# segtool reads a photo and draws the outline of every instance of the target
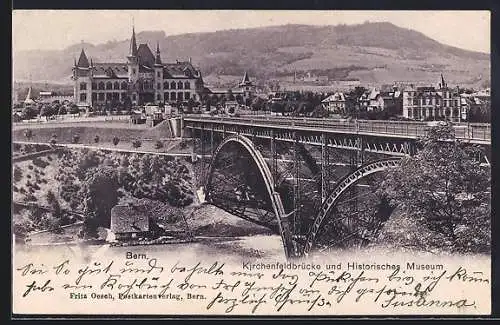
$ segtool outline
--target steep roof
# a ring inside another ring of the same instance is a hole
[[[143,209],[134,205],[115,205],[111,210],[111,231],[114,233],[123,233],[144,232],[149,231],[149,218],[147,214],[148,213],[144,213]]]
[[[130,43],[129,52],[129,56],[137,56],[138,49],[137,48],[137,44],[136,39],[134,26],[133,28],[132,35]]]
[[[128,67],[126,63],[94,63],[93,69],[94,77],[99,78],[128,78]]]
[[[199,70],[194,67],[189,61],[178,61],[175,63],[168,63],[164,64],[164,70],[163,72],[165,77],[180,78],[184,77],[193,78],[201,78],[201,74]]]
[[[338,92],[329,96],[321,102],[325,103],[337,101],[345,101],[345,97],[344,93],[340,92]]]
[[[137,50],[137,56],[139,60],[139,64],[145,66],[150,67],[154,66],[155,58],[153,54],[148,45],[143,43],[144,44],[140,44]]]
[[[245,72],[243,78],[240,84],[241,85],[251,84],[251,82],[248,75],[246,71]]]
[[[82,49],[80,55],[79,59],[78,60],[77,66],[81,68],[89,68],[90,66],[88,59],[85,53],[84,49]]]

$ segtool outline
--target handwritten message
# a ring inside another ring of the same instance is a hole
[[[162,261],[152,256],[128,254],[123,259],[97,260],[81,264],[66,258],[48,264],[28,260],[14,266],[15,281],[14,302],[26,308],[42,302],[46,304],[53,299],[63,303],[61,309],[70,312],[94,312],[90,310],[79,310],[78,306],[106,305],[110,313],[141,313],[141,305],[158,306],[158,313],[215,314],[339,314],[417,314],[428,313],[451,314],[466,314],[489,313],[490,274],[471,265],[417,264],[414,260],[403,263],[367,263],[363,261],[348,261],[320,264],[306,261],[274,262],[243,261],[240,265],[228,265],[222,261],[210,261],[184,262],[180,259],[175,261]],[[126,310],[111,307],[123,305],[132,306]]]

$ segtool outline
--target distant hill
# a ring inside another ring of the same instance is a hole
[[[148,43],[153,50],[157,40],[160,44],[163,62],[191,57],[194,63],[201,68],[204,76],[241,75],[247,69],[254,78],[283,78],[298,73],[313,71],[316,75],[328,75],[331,80],[353,79],[369,83],[381,83],[408,80],[435,80],[442,71],[449,81],[472,84],[489,80],[490,70],[490,59],[489,54],[465,50],[439,43],[419,32],[398,27],[390,23],[366,23],[357,25],[318,26],[296,25],[229,30],[206,33],[195,33],[171,36],[166,36],[163,31],[145,31],[137,34],[138,43]],[[14,53],[14,75],[17,80],[28,79],[30,75],[33,80],[48,80],[56,82],[70,82],[71,68],[81,49],[82,44],[76,44],[60,51],[22,51]],[[128,49],[128,39],[95,45],[83,44],[88,55],[96,62],[112,61],[125,62]]]

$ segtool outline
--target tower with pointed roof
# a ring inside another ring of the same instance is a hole
[[[93,66],[89,61],[87,56],[83,47],[82,48],[77,62],[75,59],[75,63],[73,67],[73,74],[72,78],[74,81],[74,101],[78,106],[87,108],[92,106],[91,97],[91,86]]]
[[[154,83],[155,95],[155,99],[157,103],[163,103],[164,101],[163,82],[163,65],[161,59],[161,55],[160,51],[159,42],[157,41],[156,51],[154,65],[153,64],[154,70]]]
[[[245,103],[252,98],[255,92],[255,88],[248,75],[247,71],[245,71],[242,80],[239,84],[238,86],[242,89],[243,93],[243,99]]]
[[[31,85],[28,89],[28,92],[24,102],[25,105],[30,105],[34,104],[34,100],[30,97],[32,97],[32,88]]]
[[[137,83],[139,78],[139,61],[138,50],[135,32],[135,28],[133,25],[132,30],[132,34],[129,49],[129,53],[127,57],[128,63],[128,79],[131,91],[131,99],[132,103],[137,104],[139,100],[139,96],[137,87]]]

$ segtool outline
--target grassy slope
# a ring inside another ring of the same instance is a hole
[[[165,37],[163,32],[142,32],[137,35],[140,42],[146,42],[153,46],[160,39],[160,46],[164,51],[162,59],[166,62],[172,62],[180,58],[192,57],[194,63],[201,68],[204,76],[213,75],[242,75],[245,70],[249,70],[252,75],[260,78],[273,75],[275,71],[284,71],[320,69],[324,70],[353,64],[370,69],[376,66],[388,65],[387,77],[375,75],[360,75],[361,81],[409,80],[414,77],[411,68],[423,72],[422,80],[435,79],[435,73],[421,66],[430,62],[440,66],[439,71],[450,75],[450,80],[466,81],[481,74],[485,79],[489,74],[489,58],[487,54],[468,51],[440,44],[420,33],[402,28],[386,23],[366,23],[366,24],[343,26],[317,26],[295,25],[221,31],[210,33],[195,33]],[[16,78],[26,78],[31,74],[34,79],[70,80],[72,58],[78,56],[82,45],[74,45],[62,51],[34,51],[14,53]],[[87,55],[101,61],[112,60],[124,61],[129,40],[97,45],[85,44]],[[63,67],[54,71],[54,66]],[[393,66],[398,68],[393,72]]]

